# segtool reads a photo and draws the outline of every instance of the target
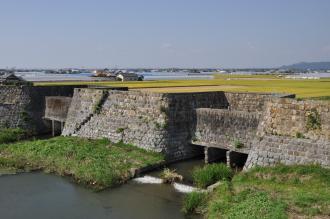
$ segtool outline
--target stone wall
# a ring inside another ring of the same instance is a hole
[[[250,112],[216,109],[197,109],[197,122],[195,135],[194,144],[225,149],[236,151],[243,153],[249,153],[252,146],[253,141],[256,135],[257,129],[259,122],[259,114]]]
[[[0,127],[16,128],[17,127],[25,126],[25,121],[28,119],[27,116],[25,108],[28,104],[29,100],[28,94],[24,92],[23,88],[22,87],[10,86],[0,86]]]
[[[247,152],[251,146],[252,137],[255,133],[259,116],[264,108],[266,101],[275,96],[271,94],[216,92],[190,93],[172,93],[166,94],[141,91],[123,91],[95,89],[76,89],[65,126],[63,135],[74,135],[91,138],[107,138],[114,142],[122,141],[136,145],[142,148],[163,152],[167,155],[169,160],[175,160],[191,157],[200,152],[192,149],[191,142],[195,135],[196,126],[202,136],[216,139],[222,144],[217,144],[219,147],[232,148],[235,140],[242,141],[246,147],[236,150]],[[206,113],[202,119],[208,122],[211,122],[210,127],[202,127],[202,123],[198,123],[196,112],[201,114]],[[197,108],[226,109],[224,110],[214,111],[205,109],[196,111]],[[237,108],[245,112],[231,111],[226,110]],[[100,109],[95,113],[95,108],[97,104]],[[215,115],[220,112],[220,117]],[[208,130],[208,134],[204,132]]]
[[[50,126],[49,122],[43,119],[45,111],[45,96],[72,96],[74,87],[70,86],[60,86],[62,87],[54,86],[44,87],[22,86],[0,86],[0,127],[4,127],[13,128],[20,127],[29,131],[35,134],[41,134],[50,132]]]
[[[262,136],[266,134],[271,134],[276,135],[296,137],[303,137],[311,139],[326,139],[330,140],[330,101],[299,101],[291,99],[273,99],[267,103],[266,107],[260,127],[258,133]],[[313,128],[313,118],[315,119],[314,124],[315,123]]]
[[[78,88],[74,90],[74,93],[72,98],[71,105],[69,108],[65,125],[62,135],[66,136],[75,134],[76,130],[83,123],[85,119],[90,117],[94,113],[97,103],[99,103],[104,93],[104,91],[99,89],[80,89]]]
[[[325,140],[300,139],[296,138],[282,136],[266,135],[258,140],[256,139],[254,146],[249,155],[245,167],[246,169],[257,165],[260,166],[265,166],[274,165],[280,163],[288,165],[297,164],[319,164],[325,166],[330,167],[330,142]]]
[[[173,154],[176,159],[186,158],[195,154],[195,151],[192,151],[191,141],[194,135],[197,121],[196,116],[196,108],[204,108],[227,109],[229,105],[224,92],[207,92],[205,93],[190,93],[168,94],[163,94],[165,95],[169,105],[167,110],[165,110],[167,115],[168,120],[167,135],[167,143],[166,141],[167,149],[169,154]],[[197,151],[198,154],[201,151]]]
[[[299,101],[292,99],[272,99],[267,103],[259,125],[257,135],[250,154],[249,155],[245,168],[249,168],[256,165],[264,166],[273,165],[277,163],[290,164],[301,164],[316,163],[330,167],[330,102],[326,101]]]
[[[189,145],[196,121],[196,114],[195,109],[199,107],[222,108],[227,108],[228,104],[223,92],[198,93],[180,94],[166,94],[137,91],[116,91],[112,90],[108,91],[107,97],[102,104],[101,110],[97,113],[93,113],[93,108],[102,95],[100,90],[90,89],[76,89],[71,106],[69,110],[68,118],[62,135],[76,135],[91,138],[100,138],[105,137],[114,142],[122,141],[136,145],[142,148],[163,152],[167,155],[169,160],[174,160],[186,158],[194,156],[197,153]]]
[[[243,111],[248,112],[260,113],[260,114],[264,111],[266,103],[272,99],[285,98],[294,98],[295,96],[296,95],[288,94],[278,94],[264,93],[242,92],[225,92],[225,96],[229,104],[229,110]]]

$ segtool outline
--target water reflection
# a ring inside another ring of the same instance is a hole
[[[185,218],[180,210],[182,202],[183,195],[175,191],[173,187],[169,185],[145,184],[139,184],[132,182],[122,186],[104,191],[99,193],[95,193],[86,189],[75,185],[71,183],[66,179],[57,176],[41,173],[27,173],[11,176],[4,176],[0,177],[0,218],[16,219],[20,218],[31,219],[57,218],[68,219],[76,218],[83,219],[96,218],[101,219],[105,218],[120,219],[142,219],[149,218],[154,219],[161,218],[168,219]]]

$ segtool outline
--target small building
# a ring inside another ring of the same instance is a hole
[[[116,80],[116,74],[112,71],[109,70],[109,69],[106,69],[102,70],[96,70],[94,73],[94,77],[98,77],[103,78],[107,80]]]
[[[17,76],[13,73],[2,73],[4,74],[0,74],[0,85],[20,85],[27,84],[27,82],[22,78]]]
[[[122,73],[118,73],[116,77],[118,79],[116,80],[123,81],[141,81],[143,80],[143,76],[141,76],[135,73],[126,73],[120,72]]]

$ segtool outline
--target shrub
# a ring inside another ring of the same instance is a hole
[[[233,175],[233,171],[228,167],[224,164],[210,164],[200,168],[196,168],[193,172],[193,180],[195,185],[200,188],[205,188],[210,185],[215,183],[220,180],[227,180],[231,179]]]
[[[161,174],[160,176],[164,181],[166,183],[172,183],[177,181],[181,181],[183,180],[183,176],[182,176],[175,171],[177,170],[171,170],[167,168],[165,168]]]
[[[182,211],[186,214],[194,213],[195,212],[197,213],[199,209],[203,209],[201,208],[206,205],[207,198],[207,194],[205,193],[197,192],[194,192],[187,194],[184,198]]]
[[[299,132],[296,133],[296,138],[305,138],[303,134]]]
[[[26,134],[27,133],[23,130],[19,128],[11,129],[13,128],[8,128],[4,129],[0,129],[0,144],[7,143],[9,143],[21,140],[21,139],[25,138]]]
[[[122,128],[117,128],[116,133],[123,133],[124,132],[126,128],[120,127]]]
[[[316,109],[312,109],[308,114],[307,117],[307,121],[306,126],[307,130],[321,130],[321,121],[320,116]]]
[[[239,141],[241,140],[236,139],[234,142],[234,144],[235,148],[240,149],[238,148],[243,148],[244,146],[245,145],[241,142]]]

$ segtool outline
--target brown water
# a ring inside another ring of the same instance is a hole
[[[138,184],[133,181],[119,187],[96,193],[76,185],[64,178],[48,174],[40,173],[24,173],[24,174],[5,176],[0,176],[0,218],[7,219],[46,219],[60,218],[63,219],[101,219],[105,218],[118,219],[179,219],[186,218],[180,210],[182,205],[183,194],[177,192],[171,185],[159,184]],[[175,164],[179,171],[190,169],[192,165],[199,162],[197,161],[183,162],[183,165]],[[201,218],[195,216],[189,218]]]

